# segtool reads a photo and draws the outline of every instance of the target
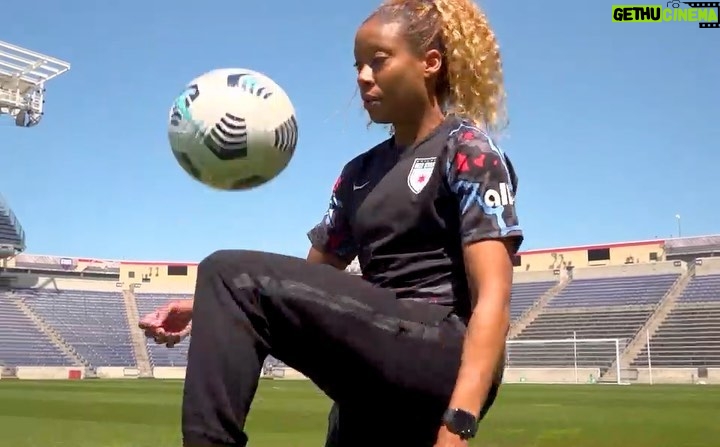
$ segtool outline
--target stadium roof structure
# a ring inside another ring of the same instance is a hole
[[[10,256],[22,251],[26,248],[25,241],[25,234],[23,229],[16,217],[3,197],[0,194],[0,260],[4,257]]]
[[[0,40],[0,114],[7,114],[14,118],[17,126],[24,127],[31,127],[39,123],[43,115],[45,84],[52,79],[61,75],[69,70],[71,66],[68,62],[14,45]]]
[[[720,254],[720,235],[708,235],[706,236],[701,236],[678,238],[666,241],[665,248],[668,255],[677,256],[694,254],[698,252]]]

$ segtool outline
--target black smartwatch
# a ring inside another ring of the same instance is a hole
[[[478,419],[471,413],[461,409],[451,409],[446,410],[443,416],[443,425],[452,433],[458,436],[463,440],[468,440],[474,438],[478,429]]]

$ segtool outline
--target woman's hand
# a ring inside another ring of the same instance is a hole
[[[459,436],[452,433],[444,426],[439,429],[437,440],[433,447],[468,447],[468,441],[464,440]]]
[[[146,337],[151,338],[158,344],[164,344],[170,348],[181,341],[189,335],[191,331],[192,310],[193,300],[178,300],[171,302],[144,316],[139,323],[139,327],[145,331]]]

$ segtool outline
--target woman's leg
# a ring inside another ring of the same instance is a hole
[[[421,415],[416,412],[406,413],[404,418],[398,418],[398,414],[383,414],[380,408],[359,408],[361,409],[343,407],[342,419],[344,423],[341,430],[340,422],[341,418],[340,406],[334,401],[328,416],[328,430],[324,447],[338,447],[379,445],[379,440],[383,440],[391,445],[406,445],[414,447],[428,447],[433,446],[436,440],[438,421],[433,419],[433,410],[429,411],[427,415]],[[484,418],[496,399],[502,379],[504,361],[498,369],[495,381],[480,412],[480,419]],[[403,433],[394,439],[387,439],[386,433],[398,432]],[[425,417],[424,421],[418,420],[417,416]],[[391,412],[398,407],[384,407],[389,408]]]
[[[310,264],[301,259],[266,253],[246,251],[219,251],[203,260],[199,266],[193,317],[193,328],[183,399],[183,431],[185,446],[192,447],[232,445],[244,446],[247,441],[243,428],[257,387],[263,361],[269,353],[306,375],[331,398],[340,404],[372,411],[376,414],[416,415],[420,408],[432,408],[437,421],[449,398],[459,365],[464,327],[445,307],[397,300],[394,294],[328,266]],[[399,404],[391,412],[383,406],[387,401]],[[391,421],[380,421],[380,425],[392,425]]]

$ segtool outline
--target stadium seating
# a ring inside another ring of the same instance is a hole
[[[651,339],[650,344],[652,367],[720,367],[720,304],[710,307],[680,306],[672,310]],[[644,367],[648,365],[648,354],[646,346],[633,362],[634,367]]]
[[[650,316],[654,307],[669,290],[678,278],[680,274],[658,274],[654,275],[607,277],[574,280],[549,301],[545,310],[517,335],[516,340],[586,339],[592,338],[619,339],[624,343],[633,338]],[[574,365],[576,358],[578,367],[593,367],[608,368],[617,357],[614,342],[580,343],[565,343],[531,344],[511,344],[508,353],[509,367],[568,367]]]
[[[19,307],[11,300],[12,293],[7,291],[0,291],[0,364],[15,366],[19,365],[28,366],[64,366],[72,365],[72,361],[57,348],[48,337],[40,331],[29,317],[21,311]]]
[[[518,283],[513,285],[511,303],[511,316],[512,320],[516,320],[518,318],[534,304],[544,294],[550,290],[553,286],[557,285],[557,281],[544,281],[542,282],[536,282]]]
[[[537,340],[602,338],[630,340],[652,313],[652,309],[625,309],[621,308],[600,308],[596,310],[575,312],[571,311],[551,312],[541,314],[514,339],[518,340]],[[508,350],[509,367],[569,367],[573,365],[575,353],[573,342],[549,344],[512,344]],[[598,343],[578,343],[577,348],[577,367],[609,367],[615,359],[615,345],[609,341]]]
[[[680,303],[716,303],[720,304],[720,274],[711,274],[713,275],[698,276],[694,277],[691,282],[687,286],[679,300]]]
[[[654,275],[613,277],[574,280],[562,291],[550,301],[549,307],[554,308],[585,307],[628,305],[650,305],[657,304],[678,278],[680,274],[660,274]]]
[[[558,283],[554,280],[519,282],[513,286],[511,309],[512,321],[524,320],[514,340],[531,343],[511,343],[508,348],[508,366],[518,368],[569,368],[575,364],[580,368],[600,368],[601,373],[612,365],[616,358],[615,339],[619,339],[621,352],[646,323],[662,299],[678,280],[679,274],[652,274],[623,276],[621,271],[614,276],[572,279],[557,295],[552,297],[535,313],[526,313]],[[105,292],[23,288],[0,293],[0,365],[50,366],[73,365],[73,359],[69,358],[42,332],[25,312],[31,312],[50,328],[89,366],[137,366],[124,299],[120,292]],[[654,334],[651,343],[652,362],[655,367],[720,367],[720,274],[715,273],[693,276]],[[171,349],[148,341],[147,346],[150,363],[153,367],[187,366],[188,340]],[[134,294],[139,317],[174,299],[188,299],[189,295],[138,292]],[[633,360],[630,366],[640,368],[648,365],[646,347]],[[82,264],[85,272],[107,272],[110,267]],[[34,268],[52,263],[42,263],[44,257],[34,256]],[[609,341],[586,343],[572,341],[599,338]],[[268,358],[266,365],[283,365],[275,359]],[[550,343],[536,341],[565,339],[565,341]]]
[[[189,339],[187,339],[170,349],[163,345],[158,345],[150,341],[147,342],[149,358],[152,366],[186,366],[189,343]],[[191,299],[191,295],[152,294],[147,293],[136,294],[136,299],[138,311],[141,317],[172,300],[185,299]]]
[[[31,309],[48,324],[53,327],[66,342],[73,347],[82,358],[92,366],[136,366],[123,299],[120,292],[103,292],[72,290],[21,289],[16,292]]]
[[[693,277],[679,298],[677,306],[672,310],[651,338],[650,347],[650,359],[654,367],[720,367],[720,274],[712,274]],[[631,364],[636,367],[646,367],[648,363],[648,350],[646,346]]]

